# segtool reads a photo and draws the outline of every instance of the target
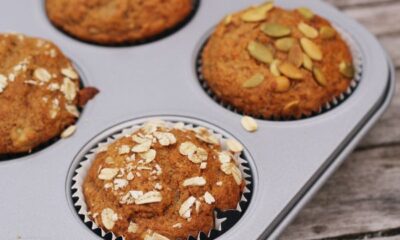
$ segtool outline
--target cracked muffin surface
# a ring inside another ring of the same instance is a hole
[[[75,123],[80,113],[79,108],[84,106],[98,91],[94,88],[80,88],[80,77],[74,69],[69,59],[65,57],[58,47],[46,40],[25,36],[21,34],[0,34],[0,136],[0,155],[25,153],[57,137],[69,137],[75,130]]]
[[[222,150],[220,140],[206,129],[200,128],[196,130],[182,126],[168,126],[162,122],[150,122],[145,124],[138,130],[115,141],[98,151],[83,182],[83,193],[90,217],[99,226],[103,229],[124,237],[128,240],[139,239],[154,239],[151,237],[161,237],[156,239],[186,239],[190,236],[196,237],[201,232],[207,233],[215,227],[214,209],[227,210],[236,209],[240,200],[245,183],[241,171],[238,166],[237,159],[243,147],[236,141],[232,140],[236,145],[231,149]]]
[[[317,113],[329,102],[348,90],[354,74],[352,55],[348,46],[339,33],[327,20],[317,15],[307,8],[301,8],[290,10],[286,10],[269,3],[252,7],[228,16],[220,22],[204,47],[202,54],[202,75],[208,86],[221,102],[232,106],[244,114],[267,119],[276,118],[299,118]]]
[[[46,10],[48,17],[53,24],[62,30],[75,37],[82,40],[99,44],[110,45],[126,44],[138,42],[149,39],[173,28],[186,20],[191,13],[194,7],[193,0],[90,0],[46,0]]]

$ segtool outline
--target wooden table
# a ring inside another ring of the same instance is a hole
[[[400,239],[400,94],[396,94],[394,99],[389,109],[378,123],[354,152],[301,212],[291,225],[287,228],[280,238],[285,240],[302,239],[335,239],[340,240],[357,239],[391,240]],[[396,66],[397,81],[396,92],[399,93],[400,87],[400,0],[326,0],[330,3],[338,7],[345,13],[359,21],[377,36],[391,56]]]

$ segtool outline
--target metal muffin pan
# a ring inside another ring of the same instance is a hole
[[[78,217],[72,205],[69,191],[70,181],[70,170],[74,164],[74,158],[91,139],[105,130],[122,122],[149,116],[170,116],[174,118],[198,119],[218,127],[231,134],[243,143],[250,154],[254,185],[252,200],[243,217],[219,239],[274,239],[318,188],[351,151],[387,107],[393,94],[394,84],[394,72],[381,46],[373,36],[356,22],[319,0],[278,0],[277,5],[289,8],[306,5],[351,34],[361,50],[363,57],[363,76],[355,92],[341,105],[323,114],[304,120],[284,122],[259,121],[259,130],[255,133],[249,133],[243,130],[240,124],[241,116],[218,105],[203,91],[196,77],[195,66],[197,51],[209,30],[225,15],[261,1],[257,0],[203,0],[195,17],[183,28],[171,36],[149,44],[124,48],[103,47],[82,43],[63,34],[50,24],[43,10],[43,1],[5,0],[0,2],[0,32],[13,31],[48,39],[56,43],[77,65],[85,77],[84,84],[96,86],[101,92],[85,109],[78,123],[78,130],[75,135],[68,139],[61,140],[34,154],[10,161],[0,162],[0,233],[2,239],[38,239],[42,240],[59,239],[100,239],[97,235],[89,230]]]

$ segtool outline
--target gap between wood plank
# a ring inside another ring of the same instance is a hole
[[[380,6],[384,5],[393,4],[398,2],[398,0],[387,0],[381,1],[367,2],[351,3],[347,3],[352,1],[346,1],[346,3],[336,3],[340,1],[334,0],[328,0],[325,2],[327,2],[333,5],[342,10],[347,9],[363,8]]]
[[[400,30],[396,30],[398,31],[389,32],[381,33],[372,33],[374,36],[380,40],[380,38],[389,37],[398,37],[400,34]],[[365,24],[364,27],[366,27]],[[357,20],[356,18],[355,20]]]
[[[351,234],[338,236],[334,237],[325,238],[313,239],[316,240],[356,240],[371,239],[384,237],[388,237],[399,236],[400,234],[400,227],[396,228],[382,230],[370,232]]]
[[[331,240],[335,239],[340,240],[355,239],[355,236],[362,237],[370,236],[376,238],[382,236],[389,236],[396,234],[394,238],[400,239],[400,232],[392,231],[392,229],[400,229],[400,205],[398,199],[400,199],[399,187],[398,183],[400,179],[400,164],[399,160],[400,152],[400,144],[392,147],[384,147],[362,151],[356,151],[343,163],[335,174],[326,182],[324,186],[305,207],[284,233],[278,238],[282,240],[305,239],[327,239]]]
[[[395,142],[385,143],[373,145],[361,146],[357,147],[354,151],[355,152],[365,151],[380,148],[391,147],[395,147],[400,145],[400,140],[399,142]]]

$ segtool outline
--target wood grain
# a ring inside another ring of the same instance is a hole
[[[400,227],[400,146],[393,146],[355,152],[341,167],[307,206],[281,237],[282,240],[301,239],[317,239],[366,232],[376,231],[391,228]]]
[[[373,239],[375,240],[399,240],[399,236],[393,236],[389,237],[379,237]]]
[[[339,8],[349,8],[354,7],[369,6],[386,4],[397,1],[398,0],[328,0],[325,2],[327,2]]]
[[[400,24],[398,24],[400,21],[400,14],[398,14],[400,11],[400,1],[395,1],[388,4],[373,6],[369,6],[357,8],[345,9],[344,10],[345,13],[351,16],[367,27],[371,32],[377,35],[391,34],[400,32]]]

